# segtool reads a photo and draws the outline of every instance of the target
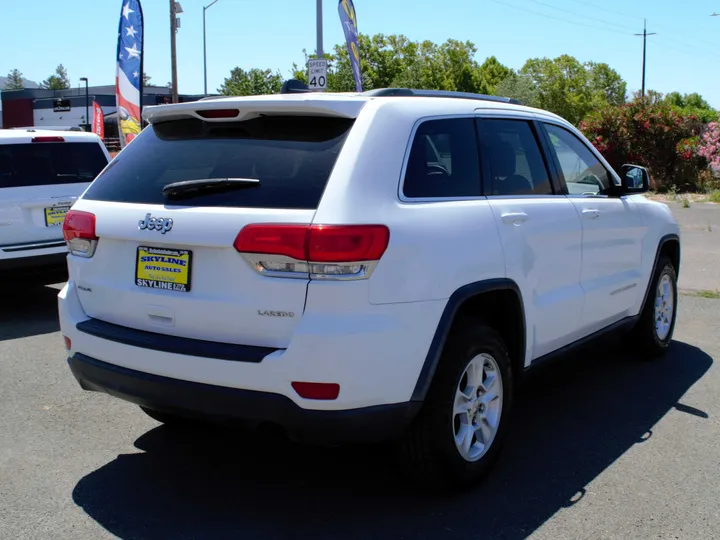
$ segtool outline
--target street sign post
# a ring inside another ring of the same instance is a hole
[[[308,86],[311,91],[318,92],[324,92],[327,87],[327,73],[328,63],[326,59],[310,59],[308,62]]]

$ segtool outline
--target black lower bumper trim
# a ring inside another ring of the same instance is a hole
[[[278,350],[274,348],[223,343],[174,336],[129,328],[95,319],[90,319],[76,324],[77,330],[96,337],[132,346],[171,353],[232,361],[259,363],[267,356]]]
[[[267,423],[274,424],[302,440],[328,444],[341,444],[385,441],[401,435],[421,407],[420,402],[410,402],[339,411],[323,411],[302,409],[286,396],[271,393],[231,388],[170,378],[129,369],[104,362],[76,353],[68,362],[73,373],[84,390],[103,392],[147,408],[169,413],[220,420],[240,420],[256,425]]]

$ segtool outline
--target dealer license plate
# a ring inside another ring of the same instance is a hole
[[[62,226],[64,220],[67,213],[70,208],[69,206],[60,206],[56,207],[44,208],[45,223],[47,227],[51,227]]]
[[[176,250],[141,246],[137,248],[136,273],[136,286],[182,292],[189,292],[191,287],[191,270],[192,252],[187,250]]]

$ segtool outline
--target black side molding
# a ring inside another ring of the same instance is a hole
[[[77,324],[76,328],[82,332],[103,339],[131,346],[171,353],[232,361],[258,363],[262,361],[264,357],[278,350],[273,348],[231,344],[179,337],[128,328],[95,319],[90,319]]]
[[[519,288],[515,282],[506,278],[497,278],[469,284],[458,289],[450,297],[444,310],[429,349],[422,369],[412,395],[411,401],[423,401],[432,381],[439,362],[446,341],[456,315],[461,305],[468,299],[479,294],[501,290],[512,290],[517,294],[522,311],[523,326],[520,338],[520,350],[524,357],[526,346],[526,338],[524,306]]]
[[[639,315],[624,318],[592,334],[588,335],[545,355],[532,360],[530,365],[525,369],[526,371],[551,362],[591,344],[603,337],[631,330],[637,322]]]

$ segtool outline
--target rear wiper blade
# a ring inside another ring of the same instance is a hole
[[[251,178],[210,178],[206,179],[198,179],[175,182],[165,185],[162,190],[162,193],[169,198],[190,197],[202,194],[203,191],[215,190],[238,189],[256,187],[260,186],[260,180]]]

